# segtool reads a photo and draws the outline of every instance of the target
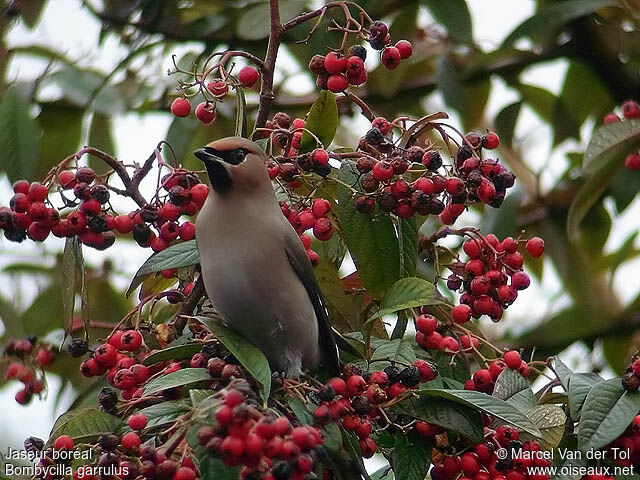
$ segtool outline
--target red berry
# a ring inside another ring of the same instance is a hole
[[[100,213],[102,206],[99,201],[93,198],[89,198],[91,199],[85,200],[81,203],[80,210],[86,214],[91,215],[97,215]]]
[[[278,417],[274,423],[274,427],[277,435],[281,436],[285,436],[292,430],[292,426],[289,420],[285,417]]]
[[[511,286],[517,290],[522,290],[527,288],[530,284],[530,280],[529,275],[524,272],[518,271],[513,274],[511,278]]]
[[[527,241],[526,248],[527,252],[533,257],[536,258],[540,257],[544,252],[544,240],[539,237],[533,237]]]
[[[522,361],[519,353],[514,350],[510,350],[504,354],[504,361],[507,367],[514,369],[518,369],[520,366]]]
[[[207,124],[211,123],[215,119],[216,113],[215,104],[210,103],[206,102],[202,102],[196,107],[195,114],[196,116],[202,123]]]
[[[195,225],[191,222],[186,222],[179,226],[180,236],[181,240],[190,240],[194,238],[195,238]]]
[[[382,51],[381,58],[381,62],[387,70],[395,70],[400,63],[401,59],[401,55],[400,50],[396,47],[391,46],[386,48]]]
[[[257,81],[259,77],[259,73],[257,69],[252,66],[244,66],[240,71],[238,75],[238,79],[244,88],[251,88]]]
[[[37,353],[36,356],[39,365],[43,367],[47,366],[51,364],[55,356],[53,352],[46,348],[40,348]]]
[[[200,208],[201,208],[205,201],[208,195],[209,191],[209,187],[204,184],[197,184],[190,188],[192,201]]]
[[[633,153],[628,155],[625,159],[625,167],[630,170],[634,170],[635,171],[640,170],[640,153]]]
[[[100,364],[105,366],[109,368],[115,365],[117,361],[117,351],[113,346],[108,343],[101,345],[97,347],[94,353],[94,359]]]
[[[344,73],[347,69],[348,62],[346,57],[339,53],[333,52],[329,52],[325,57],[324,61],[324,65],[325,69],[329,75],[339,74]]]
[[[462,304],[456,306],[452,308],[451,314],[453,319],[455,323],[459,324],[463,324],[469,321],[471,316],[471,309],[468,305]]]
[[[417,359],[413,364],[419,371],[421,378],[420,380],[422,383],[431,381],[437,377],[437,371],[434,371],[434,369],[429,362],[421,359]]]
[[[454,338],[450,336],[446,336],[442,338],[439,347],[439,349],[443,352],[450,355],[455,353],[459,351],[459,346],[458,341]]]
[[[115,228],[119,233],[124,234],[128,233],[132,230],[134,225],[134,221],[127,215],[117,215],[114,220],[115,224]]]
[[[56,440],[54,444],[54,448],[57,450],[72,450],[74,446],[74,442],[72,438],[68,435],[60,435]]]
[[[427,315],[421,315],[417,317],[415,321],[416,325],[416,330],[426,335],[428,335],[435,331],[437,327],[437,320],[434,316],[426,314]]]
[[[196,474],[193,469],[186,467],[180,467],[175,473],[172,478],[172,480],[195,480],[196,478]]]
[[[328,77],[327,84],[327,89],[334,93],[339,93],[345,90],[349,86],[349,82],[346,76],[340,73],[341,74],[335,74]]]
[[[37,182],[32,182],[29,186],[27,195],[32,202],[43,202],[47,198],[48,194],[48,188]]]
[[[463,472],[466,476],[471,478],[475,477],[478,472],[480,468],[477,455],[471,452],[467,452],[461,456],[461,467]]]
[[[489,149],[494,149],[498,147],[500,143],[500,142],[499,138],[497,134],[493,132],[489,132],[483,137],[482,142],[483,147]]]
[[[122,447],[126,450],[130,450],[135,449],[139,447],[141,443],[139,436],[134,432],[129,432],[122,437],[121,442]]]
[[[171,106],[171,110],[172,114],[178,117],[186,117],[190,114],[191,110],[191,104],[187,99],[183,98],[177,98],[173,100]]]
[[[214,95],[220,97],[225,96],[228,92],[228,85],[223,81],[219,79],[211,80],[207,85],[207,89]]]
[[[614,123],[619,122],[621,121],[620,117],[615,113],[611,112],[605,116],[603,121],[605,125]]]
[[[401,59],[405,59],[409,58],[412,54],[412,45],[409,41],[405,40],[399,40],[395,45],[395,46],[398,50],[400,54]]]
[[[621,107],[623,114],[626,119],[631,119],[640,118],[640,105],[636,102],[632,100],[628,100],[623,103]]]
[[[481,389],[489,385],[493,381],[493,377],[488,369],[478,369],[473,375],[473,380],[476,386]]]
[[[435,349],[439,348],[443,338],[441,334],[437,332],[434,332],[424,338],[423,347],[431,349]]]
[[[441,427],[433,424],[428,423],[424,421],[418,421],[415,426],[418,433],[422,436],[428,437],[432,437],[436,435],[442,431]]]
[[[345,396],[347,392],[347,387],[346,383],[342,378],[335,377],[327,381],[326,385],[331,386],[336,394],[341,396]]]
[[[20,181],[16,181],[13,185],[13,190],[15,194],[20,193],[26,195],[28,194],[30,185],[28,181],[24,180],[18,180]]]
[[[75,173],[71,171],[66,170],[59,173],[58,176],[59,184],[65,189],[69,189],[75,187]]]
[[[347,392],[348,396],[356,396],[362,394],[366,388],[367,384],[363,377],[359,375],[352,375],[347,379],[346,384]]]
[[[465,189],[465,185],[463,181],[456,177],[452,177],[446,180],[445,189],[449,194],[455,196],[459,195],[463,193]]]
[[[331,208],[331,203],[327,200],[322,198],[318,198],[313,201],[312,208],[313,215],[317,218],[322,218],[327,216]]]
[[[224,401],[226,406],[232,408],[240,404],[244,401],[245,397],[243,393],[238,390],[233,389],[228,391],[225,396]]]
[[[473,239],[467,241],[463,243],[463,249],[470,259],[479,258],[482,252],[482,247],[478,240]]]
[[[319,218],[314,221],[313,231],[314,235],[318,240],[323,241],[328,241],[332,237],[335,230],[333,226],[328,218]]]
[[[391,123],[385,118],[383,117],[376,117],[372,122],[372,128],[378,128],[383,135],[388,135],[391,131],[392,127]]]
[[[137,350],[141,347],[142,343],[142,336],[138,331],[134,330],[128,330],[121,335],[120,342],[120,349],[127,351],[133,351]]]
[[[140,413],[140,414],[131,415],[128,419],[128,423],[129,427],[133,430],[143,430],[147,425],[148,420],[145,414]]]
[[[372,173],[375,180],[383,182],[388,180],[392,178],[394,174],[392,164],[386,161],[378,161],[373,167]]]
[[[315,149],[311,154],[311,161],[314,166],[318,166],[322,167],[327,165],[329,161],[329,156],[325,149]]]
[[[373,383],[383,386],[387,385],[389,380],[388,379],[388,375],[383,371],[377,371],[372,373],[370,378],[370,382]]]

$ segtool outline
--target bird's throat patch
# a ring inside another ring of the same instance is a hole
[[[232,186],[232,181],[227,170],[220,162],[214,161],[205,162],[205,166],[213,189],[218,193],[224,193],[230,190]]]

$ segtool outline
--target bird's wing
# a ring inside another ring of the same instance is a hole
[[[337,375],[340,370],[339,360],[336,345],[328,318],[328,314],[311,263],[300,240],[295,232],[287,223],[288,230],[285,236],[285,246],[286,254],[292,267],[304,286],[312,303],[318,323],[319,339],[322,355],[323,363],[331,375]]]

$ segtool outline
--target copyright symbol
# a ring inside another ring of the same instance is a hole
[[[508,454],[508,452],[506,448],[499,448],[496,452],[498,459],[503,460],[507,458]]]

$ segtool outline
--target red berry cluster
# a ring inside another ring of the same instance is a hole
[[[321,430],[311,426],[293,426],[285,416],[277,417],[263,412],[255,399],[248,397],[240,389],[228,388],[215,415],[217,422],[214,426],[204,426],[200,428],[197,435],[198,443],[205,448],[209,454],[222,459],[225,464],[231,466],[244,465],[240,478],[247,479],[274,479],[285,478],[302,480],[313,470],[316,460],[314,448],[324,443]]]
[[[196,226],[191,222],[177,223],[180,215],[195,215],[202,206],[208,194],[208,187],[200,182],[196,175],[183,170],[176,170],[162,178],[162,188],[168,193],[159,197],[155,205],[150,204],[126,215],[115,215],[109,203],[110,190],[89,167],[81,167],[74,170],[62,170],[54,179],[66,207],[76,208],[63,219],[48,198],[49,188],[37,182],[17,181],[13,187],[15,195],[10,199],[10,207],[0,207],[0,225],[6,238],[21,243],[27,236],[34,241],[44,241],[51,233],[58,238],[77,236],[84,245],[100,250],[110,247],[115,241],[115,232],[122,234],[132,234],[133,238],[140,246],[150,247],[155,251],[161,251],[176,241],[194,239]],[[72,191],[75,198],[71,200],[64,195],[68,191]],[[151,228],[156,228],[157,235]]]
[[[540,443],[533,441],[519,442],[519,432],[514,428],[502,425],[493,430],[485,426],[485,440],[464,453],[456,454],[438,455],[430,472],[430,477],[434,480],[532,480],[549,480],[549,474],[533,474],[531,469],[536,468],[543,469],[550,466],[551,462],[543,455],[536,453],[541,451]],[[420,422],[416,426],[416,430],[424,436],[432,436],[439,433],[439,428]],[[497,455],[498,448],[506,449],[507,455]],[[525,454],[521,452],[530,452]]]
[[[369,458],[378,450],[372,435],[374,421],[384,425],[385,419],[380,413],[385,403],[412,389],[418,388],[419,384],[434,380],[438,374],[436,366],[422,359],[415,361],[413,365],[403,368],[392,364],[383,370],[364,375],[358,368],[352,365],[347,365],[344,370],[345,378],[335,377],[326,382],[325,386],[318,393],[320,402],[314,411],[315,422],[320,425],[325,425],[331,422],[340,422],[345,430],[354,432],[358,437],[362,453],[365,458]]]
[[[220,78],[216,78],[205,83],[204,79],[198,81],[201,91],[205,91],[213,96],[212,100],[207,99],[196,106],[195,113],[196,118],[204,124],[210,124],[216,119],[216,103],[224,98],[228,92],[231,78],[224,80]],[[238,78],[239,85],[233,85],[236,87],[249,88],[253,87],[259,78],[259,73],[257,69],[251,66],[245,66],[239,71]],[[181,118],[188,117],[191,112],[191,103],[187,98],[179,97],[173,100],[170,109],[173,115]]]
[[[465,262],[454,262],[448,266],[453,273],[447,278],[447,287],[453,291],[462,290],[460,304],[453,308],[451,313],[454,323],[465,324],[471,317],[478,318],[487,314],[495,323],[502,318],[503,311],[517,299],[518,291],[528,288],[531,279],[522,269],[525,257],[517,250],[521,242],[509,236],[500,241],[493,233],[464,241],[463,248],[469,259]],[[526,242],[526,251],[534,258],[540,257],[544,251],[544,241],[538,237],[534,237]]]
[[[139,398],[142,394],[142,387],[150,376],[150,370],[145,366],[137,362],[133,353],[141,348],[143,341],[142,335],[137,330],[118,330],[110,337],[106,343],[100,345],[94,350],[89,358],[83,361],[80,367],[81,373],[87,377],[99,376],[107,374],[107,380],[109,384],[122,391],[122,397],[126,400],[133,398]]]
[[[48,345],[38,342],[35,337],[28,337],[30,338],[13,340],[7,343],[2,360],[6,360],[8,364],[5,373],[5,377],[9,380],[17,380],[23,384],[24,388],[17,392],[15,396],[17,403],[24,405],[29,403],[35,395],[41,394],[45,388],[44,369],[52,363],[55,357],[53,349]],[[39,375],[35,372],[38,368],[43,372]]]
[[[393,143],[392,132],[394,124],[379,116],[372,123],[372,127],[360,141],[359,149],[364,155],[356,161],[356,167],[361,175],[359,183],[364,193],[356,198],[356,206],[361,213],[371,213],[377,204],[381,210],[394,213],[401,218],[411,218],[414,214],[427,215],[438,215],[443,224],[451,225],[469,204],[481,202],[496,208],[502,204],[507,190],[514,185],[514,175],[494,159],[482,159],[482,149],[496,148],[499,143],[497,135],[491,132],[484,136],[468,133],[465,144],[459,148],[453,165],[444,168],[440,151],[415,145],[402,150]],[[402,176],[412,167],[419,167],[424,172],[417,179],[410,183]]]
[[[301,205],[292,206],[285,202],[280,202],[280,206],[283,214],[288,220],[299,235],[309,258],[313,264],[317,264],[318,258],[317,253],[311,249],[311,237],[303,233],[312,228],[314,237],[321,241],[327,241],[333,236],[335,229],[329,217],[331,208],[331,204],[328,200],[321,198],[316,198],[308,208]]]
[[[530,369],[526,361],[522,360],[518,351],[511,350],[504,353],[503,358],[492,361],[488,368],[482,368],[475,371],[471,379],[466,382],[464,386],[464,390],[470,390],[483,392],[489,394],[493,393],[495,382],[506,367],[517,371],[525,378],[529,377]]]
[[[636,102],[632,100],[627,100],[622,104],[620,109],[622,114],[622,117],[613,111],[605,116],[603,121],[605,125],[623,121],[624,119],[631,120],[640,118],[640,105]],[[625,167],[630,170],[640,170],[640,152],[635,152],[628,155],[625,159]]]

